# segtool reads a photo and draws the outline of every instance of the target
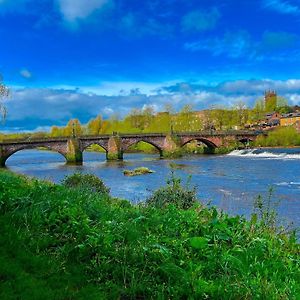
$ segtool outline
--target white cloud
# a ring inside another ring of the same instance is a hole
[[[148,82],[130,81],[132,82],[124,81],[117,81],[113,82],[107,81],[100,82],[98,85],[92,86],[81,86],[78,88],[74,86],[64,85],[57,85],[51,88],[58,89],[73,90],[77,90],[83,93],[93,95],[119,96],[127,96],[131,94],[138,94],[133,91],[139,91],[139,93],[147,95],[152,95],[156,94],[158,89],[163,85],[171,85],[175,84],[180,80],[172,80],[174,81],[158,82]]]
[[[26,69],[22,69],[20,72],[20,75],[25,78],[28,79],[30,79],[32,77],[32,73]]]
[[[294,4],[290,1],[280,0],[264,0],[263,3],[263,7],[283,14],[299,14],[300,12],[300,8],[298,5]]]
[[[81,19],[84,19],[88,17],[96,11],[101,9],[105,6],[111,2],[111,0],[56,0],[58,3],[59,8],[62,15],[65,21],[72,23],[77,21]]]
[[[146,94],[142,92],[136,94],[132,94],[98,95],[80,91],[77,89],[70,90],[64,89],[17,89],[13,91],[11,99],[5,102],[8,109],[8,113],[6,125],[1,130],[10,130],[17,127],[21,130],[33,130],[40,126],[64,125],[72,118],[77,118],[83,123],[100,114],[105,118],[109,117],[116,112],[123,118],[133,108],[139,108],[151,106],[157,111],[164,110],[164,103],[172,103],[174,107],[178,112],[185,104],[192,104],[195,109],[204,109],[213,106],[229,106],[233,105],[239,101],[244,101],[247,105],[251,107],[257,99],[263,97],[265,90],[272,89],[276,90],[279,95],[286,98],[291,105],[300,104],[300,79],[296,79],[280,80],[263,79],[259,80],[243,80],[229,81],[216,84],[194,83],[183,82],[158,88],[156,93]]]

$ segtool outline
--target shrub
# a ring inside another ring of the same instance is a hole
[[[267,137],[261,136],[259,136],[255,142],[256,147],[257,146],[266,146],[270,147],[275,146],[281,146],[285,147],[292,146],[296,146],[300,145],[300,136],[296,129],[292,126],[287,126],[289,127],[279,127],[274,130],[269,132]]]
[[[106,187],[102,180],[96,176],[92,174],[73,173],[75,174],[73,174],[65,177],[62,182],[62,185],[66,187],[87,190],[93,192],[95,192],[101,194],[109,194],[110,190],[108,187]]]
[[[188,209],[194,205],[197,201],[196,194],[196,187],[190,188],[189,185],[189,180],[185,186],[182,186],[181,179],[174,176],[174,172],[172,172],[170,177],[167,181],[167,185],[155,191],[151,197],[146,200],[146,206],[153,206],[159,208],[163,208],[171,204],[181,209]]]

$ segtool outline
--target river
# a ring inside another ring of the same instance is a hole
[[[251,214],[254,200],[259,194],[266,198],[272,188],[272,199],[280,202],[277,208],[280,217],[285,223],[293,222],[295,227],[300,227],[300,149],[267,149],[237,150],[227,155],[193,155],[174,160],[165,160],[159,159],[158,155],[140,154],[124,154],[124,162],[106,162],[104,153],[84,152],[84,165],[76,166],[66,165],[64,159],[60,154],[48,151],[26,150],[17,152],[7,160],[7,168],[15,172],[53,181],[59,183],[66,175],[76,172],[93,173],[100,177],[111,190],[112,196],[128,199],[134,203],[143,201],[156,189],[164,185],[171,171],[175,169],[176,176],[181,177],[184,183],[191,176],[190,182],[191,186],[196,186],[199,199],[205,203],[210,203],[217,206],[230,214],[241,214],[247,216]],[[147,167],[156,173],[141,176],[127,177],[123,175],[123,169],[132,169],[141,166]]]

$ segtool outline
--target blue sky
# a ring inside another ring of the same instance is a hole
[[[276,89],[280,95],[286,97],[290,104],[300,104],[300,0],[201,0],[184,1],[180,0],[42,0],[0,0],[0,72],[12,90],[12,97],[7,101],[8,115],[6,123],[0,130],[31,130],[48,129],[52,124],[63,125],[71,118],[79,118],[83,124],[99,113],[107,118],[113,114],[123,116],[133,108],[151,105],[157,110],[162,110],[165,103],[172,103],[178,111],[186,103],[192,104],[196,110],[217,105],[232,105],[243,99],[250,107],[267,89]]]

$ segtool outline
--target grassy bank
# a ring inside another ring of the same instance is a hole
[[[113,198],[108,195],[109,190],[103,187],[95,192],[80,179],[65,181],[65,186],[56,185],[15,175],[7,171],[0,171],[0,255],[0,299],[297,299],[300,294],[300,274],[299,247],[293,235],[278,234],[274,228],[254,217],[249,223],[242,216],[230,217],[211,208],[206,208],[185,199],[194,199],[192,190],[185,191],[176,180],[154,194],[146,206],[133,206],[127,201]],[[178,208],[181,201],[188,205]],[[164,200],[171,196],[169,203]]]

